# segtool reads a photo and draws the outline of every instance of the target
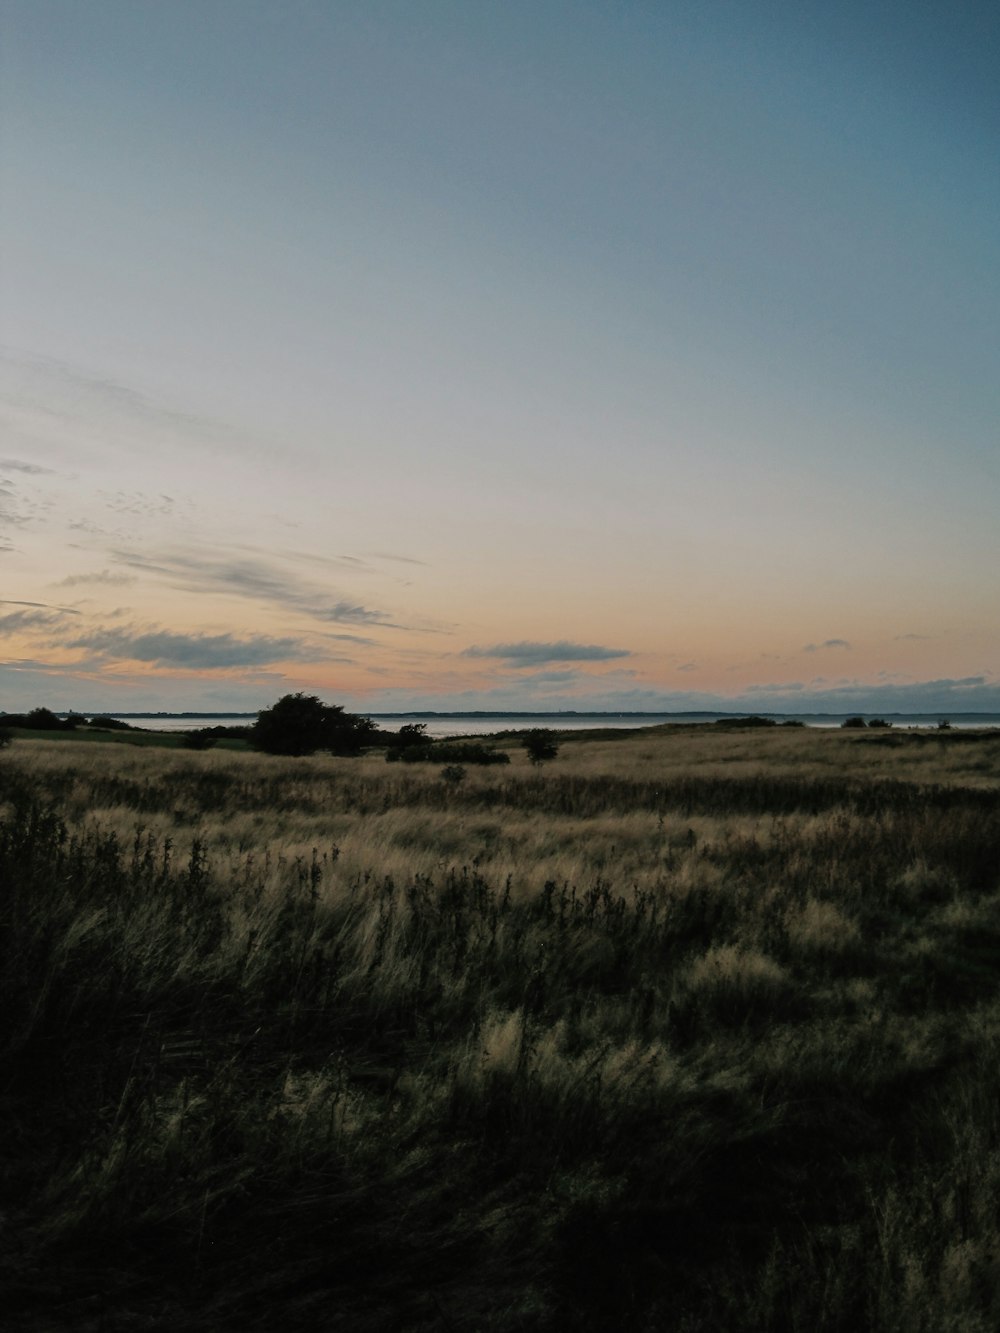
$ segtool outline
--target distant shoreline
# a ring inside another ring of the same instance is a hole
[[[584,711],[580,710],[494,710],[371,712],[360,715],[391,720],[426,719],[464,720],[527,718],[643,719],[666,718],[682,721],[713,718],[732,719],[744,717],[837,720],[853,716],[878,717],[896,721],[935,722],[939,720],[1000,722],[1000,713],[939,710],[928,712],[892,712],[861,708],[838,712],[785,711],[775,712],[740,710],[635,711],[625,710]],[[211,718],[255,719],[260,711],[246,712],[221,710],[209,711],[132,711],[86,710],[55,710],[58,717],[104,715],[122,719],[197,720]]]

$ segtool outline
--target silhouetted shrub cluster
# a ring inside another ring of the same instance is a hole
[[[547,761],[556,758],[559,749],[559,745],[557,733],[551,729],[541,728],[532,728],[520,733],[520,740],[533,765],[538,766]]]
[[[10,713],[0,712],[0,723],[8,727],[23,729],[50,731],[74,731],[83,725],[100,730],[126,731],[134,729],[129,723],[106,715],[95,715],[89,718],[81,713],[70,712],[66,717],[61,717],[46,707],[37,707],[26,713]]]
[[[86,718],[81,715],[72,714],[64,720],[47,708],[39,706],[25,714],[0,713],[0,723],[8,727],[24,729],[52,731],[73,731],[79,725],[86,722]]]
[[[379,729],[372,734],[368,744],[375,748],[408,748],[418,746],[427,746],[430,742],[426,734],[427,728],[425,723],[408,723],[403,725],[397,730]]]
[[[253,728],[247,725],[227,725],[222,724],[193,730],[184,734],[183,747],[194,750],[203,750],[210,749],[218,741],[226,739],[233,740],[251,741],[253,737]]]
[[[284,696],[271,707],[260,712],[250,735],[257,748],[271,754],[290,756],[303,756],[325,751],[339,755],[357,755],[369,743],[377,730],[370,719],[347,713],[340,705],[325,705],[315,696],[307,696],[300,692]]]

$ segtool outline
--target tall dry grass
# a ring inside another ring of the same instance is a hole
[[[1000,1106],[1000,742],[991,736],[917,740],[793,731],[667,734],[571,744],[541,773],[515,752],[511,766],[445,784],[433,766],[24,742],[0,754],[1,1005],[5,1016],[0,1163],[7,1216],[0,1257],[13,1327],[464,1329],[588,1328],[987,1329],[998,1325]]]

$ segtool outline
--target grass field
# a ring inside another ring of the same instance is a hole
[[[281,759],[256,754],[19,739],[0,754],[0,1009],[2,1021],[0,1284],[7,1327],[17,1330],[610,1330],[994,1330],[1000,1326],[1000,733],[664,729],[575,741],[540,770],[510,741],[511,765],[444,782],[436,765],[385,764],[384,757]]]

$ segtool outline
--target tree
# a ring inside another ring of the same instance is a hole
[[[67,723],[57,717],[55,713],[45,707],[38,707],[33,709],[26,715],[25,724],[28,728],[38,730],[50,730],[73,729],[76,723]]]
[[[323,704],[318,697],[300,693],[285,695],[271,707],[260,711],[256,724],[251,730],[252,739],[257,748],[272,754],[300,756],[312,754],[321,750],[341,755],[356,754],[373,736],[375,728],[369,719],[346,713],[341,706]]]
[[[400,746],[423,745],[428,744],[427,727],[426,723],[408,723],[401,726],[396,735],[396,744]]]
[[[540,766],[543,762],[553,759],[557,756],[559,747],[557,735],[553,730],[542,728],[535,728],[522,732],[521,743],[528,753],[531,763],[536,766]]]

